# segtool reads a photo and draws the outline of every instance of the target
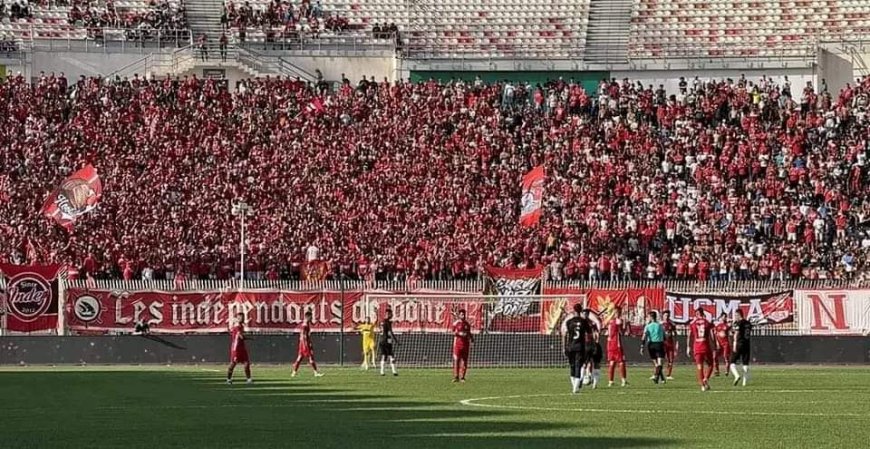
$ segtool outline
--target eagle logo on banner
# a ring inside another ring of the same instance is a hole
[[[531,227],[537,225],[541,217],[544,188],[545,174],[543,166],[537,166],[523,176],[522,185],[522,189],[520,223],[522,226]]]
[[[54,220],[70,232],[77,218],[95,209],[102,195],[102,184],[95,168],[90,164],[65,179],[58,188],[54,190],[45,202],[42,208],[42,213],[49,218]]]

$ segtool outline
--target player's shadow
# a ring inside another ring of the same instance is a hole
[[[162,449],[221,449],[225,448],[270,449],[301,447],[317,449],[449,449],[478,448],[487,449],[652,448],[675,444],[674,440],[646,437],[589,436],[615,432],[612,427],[598,429],[595,420],[559,420],[560,416],[509,410],[477,409],[434,398],[418,400],[419,395],[402,396],[385,393],[383,387],[368,392],[352,389],[310,380],[266,380],[249,385],[239,382],[231,386],[223,384],[220,374],[208,377],[200,373],[158,370],[152,371],[89,371],[0,373],[0,395],[16,406],[6,410],[11,416],[40,416],[40,420],[16,420],[0,423],[0,434],[17,444],[16,449],[34,448],[47,449],[70,447],[144,449],[158,447]],[[102,432],[98,440],[93,437],[93,423],[111,423],[112,432]],[[62,434],[45,433],[43,422],[51,422]]]
[[[500,449],[526,449],[590,447],[595,448],[651,448],[673,445],[675,441],[649,437],[565,436],[573,431],[594,431],[594,426],[564,423],[557,420],[531,420],[520,411],[471,408],[452,403],[413,400],[385,395],[361,394],[358,389],[343,391],[339,388],[318,387],[316,382],[284,382],[278,381],[265,385],[259,383],[233,390],[232,394],[246,402],[253,401],[271,406],[288,406],[287,413],[304,419],[289,419],[287,429],[303,447],[322,448],[341,448],[452,449],[467,448]],[[227,389],[213,380],[198,384],[199,389]]]

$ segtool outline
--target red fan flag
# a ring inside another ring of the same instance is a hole
[[[102,193],[102,183],[93,165],[88,165],[67,178],[58,188],[54,190],[45,202],[42,208],[42,213],[70,231],[77,218],[95,209]]]
[[[313,113],[320,114],[325,110],[325,106],[323,100],[319,97],[314,97],[309,103],[306,107],[306,112],[310,114],[315,114]]]
[[[544,189],[545,172],[543,166],[536,166],[524,176],[522,182],[522,207],[520,217],[520,225],[530,227],[537,225],[540,219]]]

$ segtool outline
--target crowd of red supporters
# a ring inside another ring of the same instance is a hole
[[[470,278],[486,264],[522,267],[544,265],[554,279],[672,278],[705,279],[855,278],[867,273],[870,242],[864,226],[870,215],[870,185],[867,178],[869,78],[834,95],[808,88],[735,80],[683,82],[675,93],[626,81],[602,81],[597,92],[585,92],[580,85],[561,80],[546,85],[463,83],[345,82],[320,103],[316,88],[294,79],[255,79],[228,89],[215,80],[80,80],[69,86],[62,76],[45,76],[32,86],[19,76],[0,83],[0,258],[17,263],[58,261],[98,277],[233,277],[239,268],[239,220],[230,213],[232,202],[243,199],[256,210],[247,221],[248,270],[254,277],[292,278],[316,262],[326,275],[387,279]],[[48,193],[69,173],[91,162],[103,178],[104,195],[98,209],[80,220],[70,234],[37,212]],[[520,177],[537,164],[547,167],[543,218],[536,228],[519,227]]]

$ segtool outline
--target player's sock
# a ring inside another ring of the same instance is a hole
[[[736,364],[732,363],[729,366],[729,370],[733,377],[734,377],[735,381],[739,380],[740,376],[739,372],[737,369]]]
[[[620,366],[620,375],[624,385],[627,379],[627,369],[625,363],[621,363]]]
[[[454,360],[453,365],[453,375],[454,379],[458,379],[459,377],[459,364],[458,360]]]
[[[251,370],[250,365],[245,365],[244,370],[246,378],[246,379],[250,381],[251,379]]]
[[[385,375],[385,361],[382,359],[380,362],[380,375]]]
[[[231,382],[233,376],[234,366],[235,365],[230,365],[230,366],[227,371],[227,381],[230,382]]]
[[[586,370],[585,366],[580,368],[580,374],[578,380],[580,387],[581,389],[582,387],[584,377],[585,379],[586,374]]]
[[[294,375],[298,371],[301,361],[300,359],[297,359],[294,363],[292,368]]]
[[[667,378],[672,378],[673,364],[672,362],[668,362],[667,367]]]
[[[592,389],[596,389],[599,382],[600,376],[600,369],[593,369],[592,380]]]
[[[582,384],[582,379],[575,377],[571,377],[572,391],[574,394],[578,393]]]
[[[315,372],[316,373],[318,372],[318,368],[316,363],[313,359],[309,361],[312,368]]]
[[[697,368],[696,366],[696,373],[699,384],[703,386],[705,380],[704,371],[703,367]]]
[[[713,373],[713,366],[708,366],[706,373],[705,380],[711,378]]]
[[[391,357],[390,362],[389,362],[392,374],[395,375],[397,374],[397,370],[395,362]]]
[[[616,365],[615,363],[611,363],[610,365],[609,363],[608,374],[608,379],[611,384],[614,380],[615,371]]]
[[[460,376],[461,380],[464,380],[466,376],[467,368],[467,362],[463,361],[462,360],[460,367]]]
[[[743,386],[747,386],[746,385],[749,380],[750,374],[749,369],[749,365],[743,365],[743,369],[744,375],[742,376],[743,380],[742,379]]]

